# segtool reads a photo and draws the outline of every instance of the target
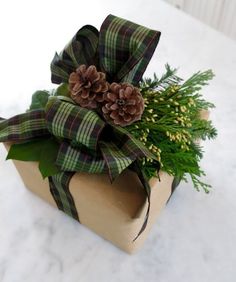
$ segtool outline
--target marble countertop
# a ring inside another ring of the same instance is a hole
[[[218,130],[219,136],[214,142],[204,142],[205,156],[201,163],[207,175],[205,180],[213,185],[213,191],[208,195],[196,192],[190,184],[181,184],[153,228],[143,248],[136,254],[131,256],[121,251],[86,228],[51,207],[25,189],[11,161],[5,162],[6,151],[1,144],[0,149],[0,282],[36,282],[41,281],[60,282],[127,281],[172,282],[176,281],[197,282],[234,282],[236,275],[236,153],[234,142],[236,137],[236,42],[231,40],[196,20],[159,0],[111,1],[88,1],[82,4],[78,1],[16,1],[1,2],[0,31],[1,36],[0,53],[0,74],[1,80],[0,115],[6,117],[22,112],[27,108],[31,95],[36,89],[51,88],[49,66],[55,50],[60,51],[66,43],[82,25],[89,23],[99,27],[107,14],[112,13],[158,30],[163,31],[160,42],[145,75],[151,75],[154,71],[158,74],[162,73],[166,62],[175,67],[179,67],[179,74],[186,78],[196,71],[212,68],[217,75],[210,85],[204,89],[204,97],[216,104],[216,109],[211,113],[211,117]]]

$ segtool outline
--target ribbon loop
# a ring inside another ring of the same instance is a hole
[[[97,65],[97,55],[96,55],[98,43],[98,39],[99,33],[96,28],[90,25],[86,25],[79,30],[72,39],[66,46],[63,51],[59,55],[56,53],[51,63],[51,81],[54,83],[59,84],[63,82],[68,82],[69,74],[74,71],[78,66],[82,64],[89,65]]]
[[[49,101],[46,110],[46,121],[48,130],[55,136],[68,139],[72,141],[74,145],[82,144],[92,150],[96,150],[98,138],[105,124],[98,115],[94,112],[70,103],[64,102],[53,96]]]
[[[152,30],[121,18],[111,15],[109,15],[104,21],[101,27],[99,41],[100,62],[101,68],[104,72],[108,74],[109,79],[113,81],[124,81],[136,85],[140,81],[145,70],[154,52],[159,40],[161,32]]]

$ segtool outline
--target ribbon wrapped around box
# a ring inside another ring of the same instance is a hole
[[[12,143],[22,145],[22,151],[26,143],[30,141],[34,148],[45,142],[47,149],[55,151],[54,158],[50,160],[53,164],[50,173],[42,174],[48,179],[43,179],[40,173],[40,152],[36,151],[35,159],[25,159],[28,161],[13,161],[24,182],[26,187],[54,206],[58,208],[127,252],[132,252],[141,246],[150,228],[179,182],[163,172],[159,172],[160,179],[154,178],[148,181],[139,166],[139,160],[143,158],[156,159],[154,155],[138,140],[133,137],[126,129],[106,121],[101,117],[101,113],[78,106],[72,99],[62,96],[53,96],[48,101],[45,108],[31,110],[23,114],[7,119],[0,119],[0,142],[4,142],[8,151]],[[60,54],[56,54],[51,64],[52,82],[57,84],[68,83],[70,75],[81,65],[94,66],[100,71],[106,74],[107,82],[128,83],[134,86],[138,84],[152,56],[160,37],[160,32],[152,30],[109,14],[102,25],[99,33],[93,26],[87,25],[81,28]]]

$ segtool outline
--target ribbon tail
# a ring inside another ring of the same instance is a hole
[[[104,161],[108,170],[110,181],[113,182],[115,178],[119,176],[122,172],[124,170],[131,165],[134,160],[133,157],[135,156],[131,156],[124,154],[126,153],[122,151],[122,149],[118,147],[115,143],[111,142],[106,142],[100,141],[99,143],[99,147],[103,156]]]
[[[111,182],[136,160],[146,157],[156,159],[156,157],[138,140],[128,133],[128,131],[123,128],[117,127],[113,127],[110,133],[109,132],[111,141],[108,142],[104,141],[99,141],[98,144],[106,164]]]
[[[64,212],[68,215],[77,220],[78,221],[80,221],[79,218],[78,214],[74,201],[73,197],[70,192],[69,189],[69,185],[70,181],[74,174],[74,172],[62,172],[52,176],[48,177],[49,183],[50,191],[57,205],[58,209]]]
[[[32,138],[41,137],[49,134],[46,126],[45,119],[45,114],[44,110],[33,110],[35,111],[30,111],[26,113],[17,115],[9,119],[0,119],[0,142],[10,142],[8,141],[19,142],[32,140]]]
[[[142,225],[140,230],[136,236],[133,240],[133,242],[137,240],[138,238],[143,232],[146,228],[148,222],[150,210],[150,206],[151,202],[150,201],[151,189],[149,183],[144,174],[141,168],[138,163],[138,161],[135,161],[130,168],[136,172],[145,190],[147,197],[148,205],[144,220],[143,225]]]
[[[168,204],[168,203],[177,187],[181,181],[181,177],[175,177],[172,183],[171,190],[171,194],[166,204]]]

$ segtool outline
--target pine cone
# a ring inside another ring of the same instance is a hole
[[[115,125],[126,126],[140,119],[144,109],[144,101],[140,92],[139,89],[130,84],[126,83],[122,83],[120,84],[116,83],[112,83],[107,93],[105,93],[105,100],[104,105],[102,109],[103,114],[106,120],[113,122]]]
[[[76,70],[76,72],[71,73],[69,79],[69,87],[71,98],[78,104],[82,107],[90,109],[94,109],[97,108],[97,104],[104,101],[104,94],[108,89],[108,83],[106,82],[105,73],[98,72],[96,68],[93,64],[87,68],[85,65],[80,65]]]

